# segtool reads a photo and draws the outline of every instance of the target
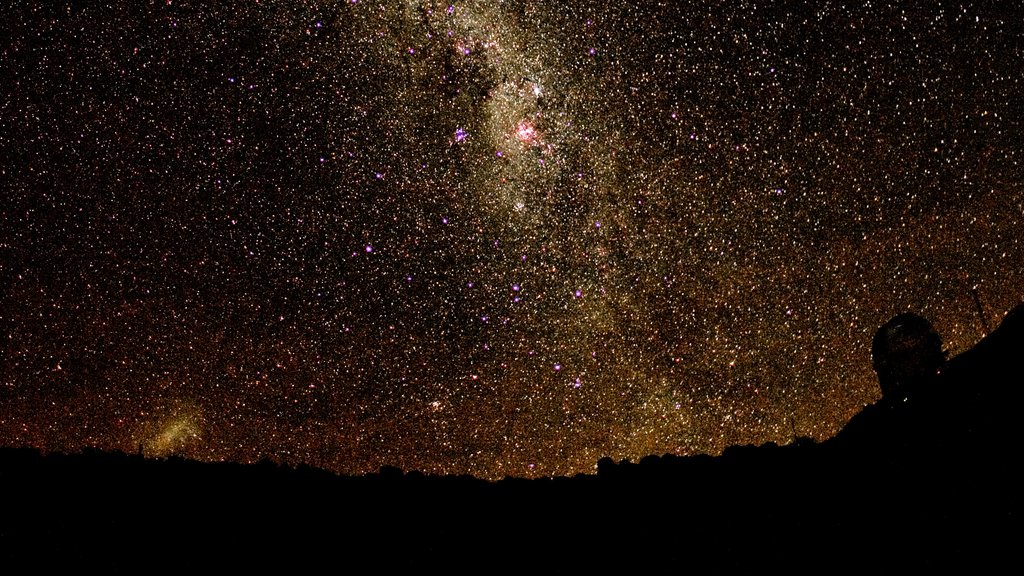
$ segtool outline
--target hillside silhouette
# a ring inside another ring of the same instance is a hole
[[[655,569],[683,573],[699,568],[731,573],[784,569],[788,571],[893,573],[964,569],[982,573],[1019,565],[1016,540],[1021,527],[1019,411],[1024,343],[1024,308],[1022,304],[974,348],[942,364],[919,397],[886,404],[885,399],[859,413],[836,437],[820,443],[802,439],[789,445],[733,446],[717,457],[649,456],[636,463],[600,460],[597,474],[562,478],[488,482],[467,476],[439,477],[387,468],[363,477],[343,477],[305,466],[289,467],[266,461],[252,465],[195,462],[174,457],[158,460],[115,452],[43,455],[34,449],[0,448],[0,566],[11,573],[93,569],[114,572],[229,569],[355,571],[443,571],[447,573],[578,573]]]

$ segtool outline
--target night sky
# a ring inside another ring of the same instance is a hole
[[[782,2],[437,1],[433,0],[16,2],[0,11],[0,442],[68,452],[88,447],[241,462],[269,459],[358,475],[385,466],[486,477],[588,474],[602,456],[636,460],[648,454],[715,454],[731,444],[789,443],[797,436],[826,439],[880,394],[870,361],[870,340],[878,325],[908,309],[930,318],[953,355],[970,347],[1024,296],[1024,134],[1024,18],[993,3],[812,2],[801,10]]]

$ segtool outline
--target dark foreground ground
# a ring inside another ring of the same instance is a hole
[[[328,573],[402,572],[511,573],[717,573],[804,572],[827,573],[1020,572],[1022,526],[1019,413],[1024,345],[1024,308],[1018,307],[991,336],[947,365],[937,399],[896,411],[866,410],[830,442],[732,448],[720,457],[649,457],[636,464],[601,461],[598,475],[489,483],[468,477],[432,477],[390,469],[363,478],[340,477],[312,468],[159,460],[102,452],[43,456],[29,449],[0,449],[0,573],[85,572],[164,572],[266,569]]]

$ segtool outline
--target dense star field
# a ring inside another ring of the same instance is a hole
[[[870,339],[879,324],[908,309],[931,319],[953,355],[971,346],[1024,296],[1022,129],[1024,42],[1021,17],[989,3],[813,3],[802,10],[761,2],[455,1],[163,1],[157,2],[17,2],[0,10],[0,194],[0,444],[71,452],[87,446],[213,460],[302,462],[353,475],[386,466],[488,478],[591,473],[598,459],[718,452],[730,444],[830,437],[879,392],[870,363]]]

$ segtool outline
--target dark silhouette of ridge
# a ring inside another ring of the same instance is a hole
[[[386,467],[375,475],[344,477],[302,465],[203,463],[173,457],[159,460],[89,449],[80,453],[43,455],[34,449],[0,448],[0,567],[5,573],[102,570],[108,572],[272,569],[377,570],[442,570],[448,573],[567,573],[651,570],[737,572],[767,571],[891,573],[937,569],[984,572],[1016,566],[1021,513],[1018,430],[1015,421],[1024,370],[1024,306],[1018,306],[977,346],[940,366],[907,396],[887,396],[858,414],[836,437],[821,443],[804,440],[789,445],[735,446],[716,457],[649,456],[636,463],[600,460],[596,474],[564,478],[488,482],[467,476],[440,477]]]
[[[893,389],[875,404],[864,409],[834,438],[826,443],[840,451],[881,452],[891,457],[913,455],[919,457],[936,457],[954,454],[969,454],[982,459],[996,459],[1016,446],[1019,433],[1015,424],[1015,415],[1020,404],[1024,373],[1021,354],[1024,350],[1024,305],[1018,305],[1005,318],[1001,325],[974,347],[948,362],[936,357],[936,350],[928,350],[910,362],[910,371],[920,373],[907,378],[908,384]],[[883,391],[888,383],[882,381]]]

